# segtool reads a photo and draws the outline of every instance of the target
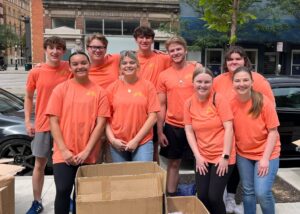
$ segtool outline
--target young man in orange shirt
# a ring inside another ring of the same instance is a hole
[[[95,83],[89,80],[88,73],[90,66],[89,57],[83,52],[73,52],[69,58],[70,69],[74,77],[58,85],[53,91],[47,107],[46,114],[50,118],[51,132],[54,138],[53,161],[54,180],[56,186],[55,209],[56,214],[69,214],[70,197],[75,181],[75,177],[78,167],[84,164],[94,164],[98,159],[100,147],[100,138],[103,133],[107,117],[110,115],[110,111],[106,92],[99,86]],[[75,192],[72,199],[75,200]],[[76,214],[76,209],[72,211]]]
[[[26,129],[29,136],[35,136],[31,144],[32,152],[35,157],[35,164],[32,177],[33,194],[34,200],[31,207],[26,214],[33,214],[42,212],[43,209],[41,196],[44,180],[44,171],[52,148],[51,144],[52,138],[50,133],[50,129],[48,117],[45,114],[46,107],[52,91],[56,85],[66,80],[71,76],[68,67],[68,63],[61,61],[61,59],[66,49],[66,44],[64,40],[58,37],[51,37],[44,40],[44,47],[46,58],[46,63],[42,64],[38,67],[32,69],[29,74],[27,79],[25,100],[24,104],[25,120]],[[31,112],[32,114],[34,96],[35,90],[37,93],[35,111],[35,126],[31,122]]]
[[[157,88],[161,107],[161,110],[158,115],[157,129],[158,135],[158,141],[161,147],[160,154],[168,159],[167,178],[167,191],[170,196],[175,196],[179,179],[179,169],[182,157],[184,152],[188,146],[188,144],[184,130],[183,111],[185,102],[193,93],[192,76],[196,66],[195,64],[187,63],[186,59],[187,51],[187,46],[185,40],[180,37],[172,37],[166,41],[166,48],[172,60],[172,66],[161,73],[159,76]]]

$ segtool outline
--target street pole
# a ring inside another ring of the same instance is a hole
[[[18,70],[17,57],[17,50],[18,46],[16,44],[15,47],[15,70]]]

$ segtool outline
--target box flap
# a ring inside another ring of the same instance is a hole
[[[4,164],[0,164],[0,175],[14,175],[16,174],[24,169],[24,167],[16,165]]]
[[[208,210],[206,208],[203,204],[197,197],[193,196],[183,196],[181,197],[168,197],[167,200],[167,206],[168,212],[182,212],[185,214],[209,214]]]
[[[157,172],[153,174],[132,175],[114,176],[108,176],[92,177],[78,178],[76,183],[77,187],[77,199],[88,202],[89,201],[107,201],[116,200],[131,199],[152,197],[161,196],[163,195],[161,180],[160,176]]]

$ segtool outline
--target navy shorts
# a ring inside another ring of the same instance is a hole
[[[185,152],[188,148],[189,147],[186,136],[184,128],[177,127],[166,123],[164,127],[164,133],[169,143],[167,147],[161,147],[160,151],[160,155],[168,159],[182,159]]]

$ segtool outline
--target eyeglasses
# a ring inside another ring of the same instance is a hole
[[[92,49],[92,51],[102,50],[106,49],[106,46],[87,46],[87,47]]]
[[[136,51],[132,50],[122,50],[124,51],[120,51],[120,55],[123,56],[132,55],[136,55]]]

